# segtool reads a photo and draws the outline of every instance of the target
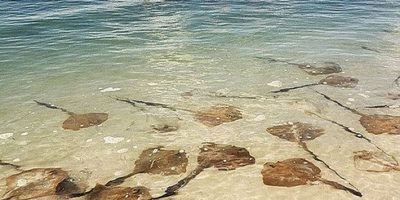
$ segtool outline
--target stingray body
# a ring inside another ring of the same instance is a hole
[[[17,174],[12,175],[6,178],[7,192],[3,195],[4,200],[10,200],[17,199],[21,200],[26,199],[32,199],[41,197],[54,196],[58,196],[67,195],[73,193],[80,192],[80,189],[72,182],[71,182],[67,172],[59,168],[37,168],[24,171]]]
[[[265,185],[285,187],[292,187],[302,185],[307,185],[312,183],[318,181],[331,186],[337,189],[348,191],[354,195],[361,197],[362,195],[361,193],[353,189],[347,187],[338,183],[333,181],[327,180],[321,177],[321,170],[316,166],[312,163],[302,158],[294,158],[276,162],[269,162],[265,163],[263,169],[261,173],[263,177],[263,181]]]
[[[384,134],[384,133],[388,134],[399,135],[400,133],[400,116],[382,115],[375,114],[373,115],[365,115],[361,116],[360,120],[359,120],[362,126],[369,132],[375,134]]]
[[[232,122],[237,120],[242,119],[242,115],[240,111],[236,108],[232,106],[224,105],[215,105],[217,106],[212,106],[209,108],[199,111],[195,112],[195,117],[198,121],[207,126],[212,127],[217,126],[224,123]]]
[[[149,192],[149,189],[145,187],[141,186],[133,187],[108,187],[101,185],[96,185],[96,187],[92,189],[92,190],[86,197],[87,200],[151,200],[152,198]]]
[[[338,64],[334,62],[323,62],[321,66],[315,66],[311,64],[304,64],[290,63],[288,64],[294,65],[306,72],[307,74],[312,75],[322,75],[336,73],[342,72],[342,69],[339,64]]]
[[[68,114],[69,116],[63,123],[62,128],[75,131],[80,130],[80,129],[102,124],[104,122],[108,119],[108,114],[106,113],[91,113],[79,114],[72,112],[60,107],[47,103],[41,102],[34,100],[38,105],[44,106],[51,109],[57,109],[62,111]]]

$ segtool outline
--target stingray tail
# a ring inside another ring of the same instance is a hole
[[[193,179],[199,174],[206,168],[205,165],[200,164],[187,176],[179,181],[175,184],[171,186],[170,186],[165,190],[165,194],[164,194],[161,196],[155,198],[151,198],[154,200],[163,198],[171,196],[177,194],[179,190],[185,186]]]
[[[362,193],[358,191],[351,188],[349,188],[336,182],[328,180],[321,178],[319,180],[324,183],[329,185],[337,189],[346,191],[351,193],[356,196],[361,197],[362,197]]]
[[[319,83],[310,83],[312,84],[307,84],[299,86],[292,87],[280,89],[280,90],[271,91],[270,93],[279,93],[288,92],[292,90],[303,88],[312,86],[319,85]]]
[[[55,109],[60,110],[64,112],[65,112],[70,115],[74,114],[74,113],[67,110],[63,108],[56,106],[52,104],[42,102],[35,100],[32,101],[36,102],[38,105],[43,106],[51,109]]]
[[[120,177],[117,178],[107,182],[105,185],[106,186],[116,186],[121,184],[127,179],[135,175],[136,174],[138,173],[134,172],[132,173],[131,173],[127,175]]]
[[[357,115],[364,116],[364,114],[356,110],[351,108],[344,105],[338,101],[333,99],[325,94],[322,93],[318,91],[314,90],[317,93],[323,96],[325,99],[330,101],[347,110]]]
[[[1,160],[0,161],[0,166],[8,166],[14,168],[16,170],[22,171],[21,170],[21,166],[14,164],[5,162]]]

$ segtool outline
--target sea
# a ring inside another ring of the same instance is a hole
[[[359,121],[360,117],[317,93],[322,93],[346,106],[366,114],[379,114],[400,116],[399,102],[400,88],[395,80],[400,76],[400,1],[396,0],[203,0],[159,0],[0,0],[0,160],[20,166],[25,169],[57,167],[62,169],[88,190],[96,185],[130,173],[135,168],[135,162],[143,150],[156,147],[184,151],[189,159],[186,172],[176,175],[150,174],[142,173],[127,179],[122,187],[146,186],[153,197],[161,195],[166,188],[188,175],[197,165],[197,156],[205,142],[232,145],[245,148],[256,159],[254,164],[226,171],[211,167],[206,169],[175,195],[167,198],[173,200],[236,200],[240,199],[255,200],[275,199],[344,200],[352,199],[381,200],[400,200],[400,172],[395,170],[379,173],[360,170],[354,164],[354,151],[376,151],[380,148],[395,158],[400,159],[400,135],[368,133]],[[361,198],[316,181],[293,187],[264,185],[261,172],[265,163],[281,161],[291,158],[304,158],[320,168],[322,177],[356,189],[363,194]],[[346,180],[341,178],[297,144],[269,134],[266,129],[272,126],[302,122],[324,129],[324,134],[316,139],[306,141],[308,148]],[[310,75],[297,66],[302,64],[320,66],[328,62],[338,64],[342,70],[338,75],[355,78],[359,81],[354,88],[333,87],[321,84],[280,93],[270,93],[279,89],[317,83],[328,75]],[[74,131],[62,128],[63,121],[68,118],[68,113],[38,105],[35,100],[57,106],[75,113],[107,112],[109,118],[101,124]],[[227,105],[237,108],[243,114],[241,119],[211,127],[203,124],[192,114],[216,105]],[[0,196],[7,191],[6,177],[20,172],[9,166],[0,166]],[[335,121],[367,137],[372,143],[357,137],[330,121]],[[177,129],[168,132],[158,131],[153,127],[173,126]],[[134,100],[151,102],[130,104],[116,99]],[[388,105],[382,108],[367,108],[367,106]]]

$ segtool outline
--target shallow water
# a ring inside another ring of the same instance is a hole
[[[202,142],[213,142],[246,147],[256,159],[256,164],[230,171],[208,169],[170,199],[360,199],[348,193],[320,184],[287,188],[267,186],[262,183],[261,170],[264,163],[302,156],[321,167],[323,177],[346,184],[322,165],[315,161],[296,144],[279,139],[267,133],[266,128],[289,121],[300,121],[314,124],[325,129],[327,134],[306,143],[309,147],[360,190],[366,199],[399,199],[400,172],[372,173],[355,170],[352,151],[376,149],[370,144],[351,135],[335,125],[304,113],[311,111],[347,125],[362,133],[395,157],[400,158],[399,135],[375,135],[367,133],[358,121],[359,117],[327,101],[309,89],[296,90],[273,97],[268,91],[279,89],[268,83],[280,80],[282,88],[317,82],[326,76],[310,76],[296,67],[283,63],[272,63],[263,58],[269,57],[297,63],[321,63],[327,61],[335,62],[343,66],[343,75],[357,77],[360,81],[357,87],[344,89],[325,86],[314,87],[349,106],[365,113],[400,115],[399,109],[363,109],[366,105],[398,104],[398,100],[390,100],[384,96],[389,92],[400,92],[392,82],[400,73],[400,3],[396,1],[164,1],[121,1],[0,1],[0,134],[13,133],[12,137],[0,140],[0,159],[20,165],[27,169],[38,167],[62,167],[90,187],[131,171],[135,160],[144,149],[161,145],[171,149],[184,149],[189,155],[189,171],[196,167],[196,157]],[[181,108],[196,110],[217,104],[226,104],[238,107],[243,112],[243,119],[211,128],[196,122],[191,113],[144,106],[140,109],[116,100],[112,97],[126,97],[162,103]],[[109,112],[109,119],[100,126],[87,128],[76,131],[63,130],[60,125],[68,117],[65,113],[36,105],[33,100],[49,102],[78,113],[95,112]],[[124,186],[143,185],[150,188],[153,195],[161,194],[164,189],[186,175],[168,176],[142,174],[128,180]],[[180,126],[176,132],[156,133],[150,126],[165,123]],[[213,92],[229,95],[261,96],[255,99],[216,98],[207,95]],[[0,178],[16,173],[11,169],[1,166]],[[108,136],[122,138],[118,144],[104,143]],[[5,192],[5,180],[1,179],[0,194]],[[100,92],[109,87],[121,89],[113,92]],[[193,96],[183,96],[184,92],[192,92]],[[365,50],[364,46],[378,51]]]

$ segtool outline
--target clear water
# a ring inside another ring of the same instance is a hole
[[[332,61],[341,65],[345,74],[361,80],[356,88],[345,89],[316,86],[317,90],[325,92],[352,107],[362,109],[363,112],[400,115],[399,109],[363,110],[364,105],[393,104],[398,103],[385,97],[388,91],[398,92],[392,83],[400,72],[400,1],[299,1],[128,1],[0,1],[0,133],[14,133],[12,138],[0,140],[0,158],[29,168],[58,166],[66,169],[90,186],[107,181],[119,174],[126,174],[134,167],[134,161],[143,149],[160,145],[173,149],[184,149],[190,157],[189,171],[195,167],[198,148],[205,141],[238,145],[247,148],[256,159],[255,165],[226,172],[211,169],[201,175],[171,199],[357,199],[351,195],[323,185],[282,188],[263,185],[260,172],[264,163],[294,157],[311,158],[296,145],[268,135],[265,128],[288,121],[303,121],[318,125],[328,130],[325,136],[310,142],[309,146],[362,191],[366,199],[399,199],[398,185],[400,173],[392,172],[376,174],[358,171],[352,166],[352,151],[373,148],[331,124],[303,113],[307,110],[313,110],[363,132],[390,153],[400,159],[398,136],[368,134],[358,123],[358,117],[322,99],[311,90],[297,90],[274,99],[266,93],[277,88],[267,84],[279,80],[284,88],[318,81],[324,76],[310,76],[295,67],[282,63],[271,63],[258,57],[272,57],[299,63],[317,63]],[[244,114],[244,119],[212,128],[207,127],[195,121],[190,113],[178,112],[148,107],[143,111],[110,98],[115,96],[142,99],[194,110],[221,103],[237,106]],[[61,112],[37,106],[34,99],[52,103],[80,113],[97,111],[110,113],[110,118],[102,126],[88,128],[75,132],[61,129],[61,123],[67,116]],[[152,189],[152,193],[159,194],[168,186],[184,176],[140,175],[129,180],[126,185],[144,185]],[[178,131],[166,134],[153,133],[150,126],[159,123],[176,123],[181,127]],[[231,95],[256,95],[266,97],[257,100],[208,97],[207,93],[216,91]],[[117,144],[105,144],[103,137],[123,137],[124,141]],[[336,176],[319,165],[325,177],[340,181]],[[16,172],[3,166],[1,178]],[[122,88],[114,92],[100,92],[107,87]],[[193,91],[194,97],[183,97],[181,93]],[[0,194],[5,191],[3,178],[0,184]],[[378,51],[364,50],[362,45]]]

